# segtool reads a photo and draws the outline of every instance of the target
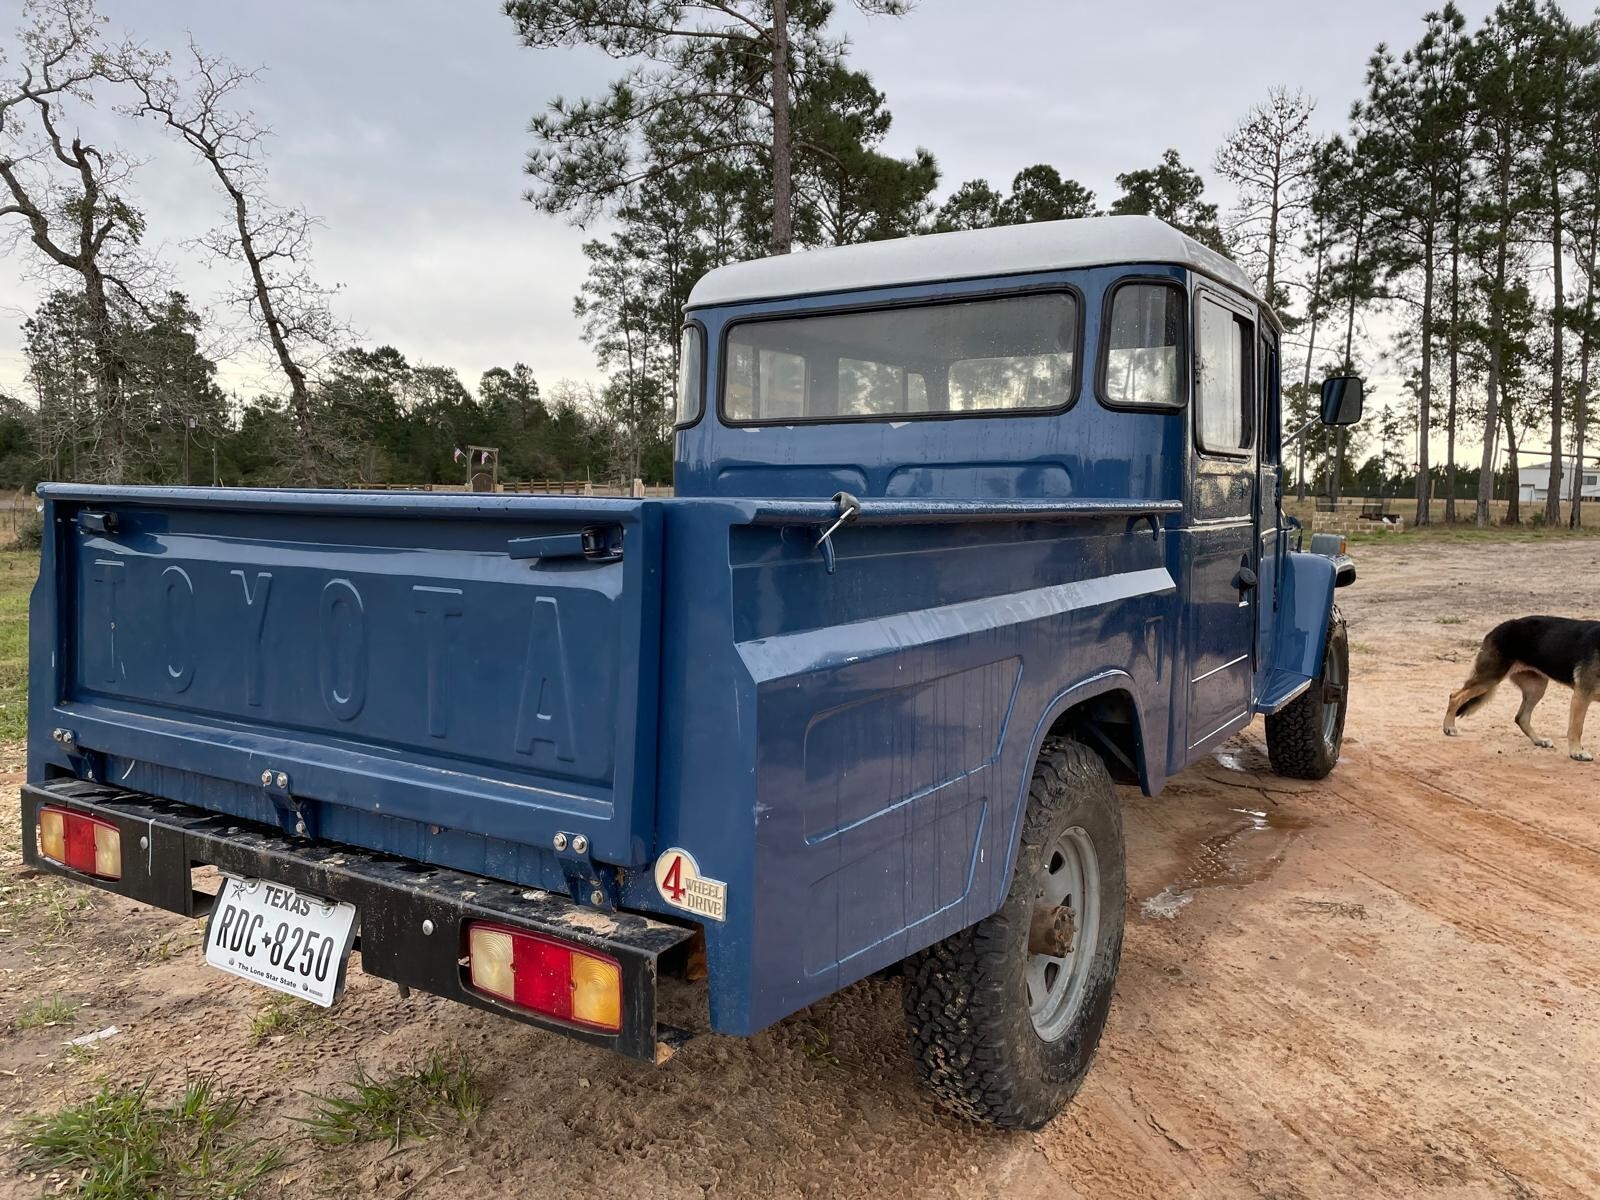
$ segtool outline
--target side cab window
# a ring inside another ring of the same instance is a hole
[[[1277,344],[1263,320],[1259,340],[1259,388],[1257,409],[1260,415],[1260,459],[1262,463],[1275,465],[1279,463],[1281,435],[1279,396],[1280,380]]]
[[[1174,281],[1131,279],[1112,285],[1100,359],[1100,393],[1103,403],[1114,408],[1181,408],[1185,401],[1185,327],[1188,303],[1187,292]]]
[[[1233,457],[1246,456],[1254,444],[1257,383],[1255,335],[1250,317],[1202,291],[1197,303],[1195,344],[1196,400],[1195,426],[1197,443],[1204,453]]]

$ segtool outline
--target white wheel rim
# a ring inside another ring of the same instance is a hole
[[[1064,832],[1044,854],[1037,880],[1035,905],[1049,907],[1068,906],[1073,914],[1073,934],[1069,952],[1061,957],[1038,952],[1028,955],[1025,974],[1030,1014],[1034,1028],[1042,1040],[1053,1043],[1063,1035],[1076,1018],[1086,995],[1097,944],[1100,913],[1098,860],[1086,830],[1076,826]]]

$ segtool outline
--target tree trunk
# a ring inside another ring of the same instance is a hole
[[[1575,467],[1571,488],[1569,519],[1570,527],[1576,530],[1582,526],[1582,487],[1590,397],[1590,371],[1593,346],[1594,315],[1596,295],[1595,263],[1591,261],[1587,270],[1583,316],[1583,334],[1581,339],[1578,390],[1575,402],[1575,427],[1574,431]],[[1588,244],[1592,254],[1600,235],[1600,211],[1590,223]]]
[[[1501,366],[1500,327],[1501,313],[1496,307],[1491,315],[1490,328],[1491,346],[1486,390],[1487,404],[1475,520],[1477,527],[1484,528],[1490,524],[1490,501],[1493,497],[1494,469],[1500,420],[1499,390]]]
[[[1500,219],[1496,250],[1496,267],[1493,292],[1490,298],[1490,348],[1485,427],[1476,511],[1476,525],[1481,528],[1489,526],[1490,501],[1493,494],[1495,452],[1500,416],[1500,398],[1505,293],[1510,225],[1509,212],[1511,161],[1503,143],[1499,170],[1498,195]],[[1514,493],[1510,498],[1514,506],[1517,498]]]
[[[792,145],[790,111],[791,100],[788,75],[789,33],[787,26],[787,0],[772,0],[772,77],[771,81],[773,125],[772,166],[772,192],[773,210],[770,248],[774,255],[787,254],[792,250]]]
[[[1306,404],[1310,406],[1310,388],[1321,303],[1321,292],[1324,255],[1323,239],[1319,227],[1317,255],[1308,309],[1310,314],[1303,386],[1303,394]],[[1307,497],[1306,476],[1307,434],[1300,437],[1298,448],[1298,497],[1303,503]]]
[[[1330,487],[1330,496],[1335,502],[1342,496],[1342,481],[1346,448],[1347,429],[1342,426],[1335,431],[1335,448],[1333,477]],[[1343,369],[1345,374],[1353,373],[1353,334],[1357,300],[1353,284],[1348,303]],[[1363,213],[1358,225],[1352,250],[1351,269],[1353,274],[1360,271],[1360,257],[1363,246],[1365,217]]]
[[[1422,526],[1430,524],[1430,416],[1432,373],[1433,314],[1435,279],[1434,238],[1431,225],[1424,242],[1424,286],[1421,319],[1422,323],[1420,384],[1418,402],[1418,445],[1415,525]]]
[[[234,183],[217,156],[208,155],[215,173],[233,202],[240,249],[248,267],[257,307],[274,353],[289,384],[291,408],[300,441],[302,480],[313,484],[321,482],[313,441],[312,424],[306,375],[293,356],[266,277],[263,261],[254,243],[246,196]]]
[[[1460,262],[1459,223],[1457,219],[1452,237],[1451,278],[1451,320],[1448,338],[1449,372],[1447,411],[1447,437],[1445,522],[1452,524],[1458,519],[1456,504],[1456,444],[1459,385]]]
[[[1559,171],[1553,168],[1551,174],[1552,220],[1551,243],[1553,254],[1554,317],[1553,322],[1551,409],[1551,461],[1545,510],[1545,522],[1548,527],[1558,527],[1561,521],[1562,448],[1564,347],[1563,339],[1565,319],[1562,311],[1564,303],[1563,264],[1564,249]]]
[[[1265,299],[1270,307],[1274,302],[1277,252],[1278,248],[1282,182],[1281,178],[1283,145],[1281,141],[1275,143],[1275,157],[1273,170],[1268,235],[1267,261],[1264,285]]]
[[[1575,426],[1574,430],[1575,466],[1571,484],[1569,523],[1571,528],[1577,529],[1582,526],[1582,489],[1589,397],[1588,393],[1592,343],[1591,336],[1586,332],[1581,342],[1578,392],[1575,402]],[[1593,283],[1589,288],[1590,297],[1587,307],[1592,308],[1593,298]]]
[[[1521,524],[1520,503],[1520,472],[1518,446],[1516,440],[1512,409],[1508,404],[1502,408],[1503,423],[1506,430],[1508,458],[1508,491],[1506,524],[1515,527]]]
[[[105,483],[118,484],[126,481],[128,471],[125,409],[124,366],[115,344],[114,320],[105,291],[105,282],[98,270],[91,267],[84,275],[85,297],[90,316],[91,338],[95,353],[99,407],[97,436],[104,450],[97,457],[98,473]]]

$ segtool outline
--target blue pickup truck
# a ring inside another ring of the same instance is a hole
[[[972,1119],[1031,1129],[1058,1113],[1081,1083],[1107,1017],[1122,944],[1126,877],[1116,781],[1151,792],[1262,714],[1274,769],[1303,779],[1326,776],[1340,755],[1349,654],[1333,591],[1355,574],[1347,557],[1298,552],[1280,506],[1280,326],[1238,267],[1157,220],[1127,216],[930,236],[738,264],[712,271],[692,291],[683,330],[672,499],[45,485],[41,575],[32,599],[28,779],[21,796],[26,860],[43,870],[208,922],[203,952],[211,965],[318,1004],[336,1003],[353,949],[366,972],[643,1059],[663,1062],[687,1031],[659,1011],[666,989],[702,989],[710,1030],[746,1036],[873,973],[898,971],[916,1068],[938,1098]],[[1359,419],[1360,381],[1324,384],[1322,421]]]

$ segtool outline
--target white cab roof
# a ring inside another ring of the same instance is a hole
[[[1251,279],[1235,264],[1154,216],[1107,216],[928,235],[807,251],[732,264],[712,270],[700,279],[688,297],[687,308],[892,286],[1124,264],[1171,264],[1193,269],[1259,298]]]

